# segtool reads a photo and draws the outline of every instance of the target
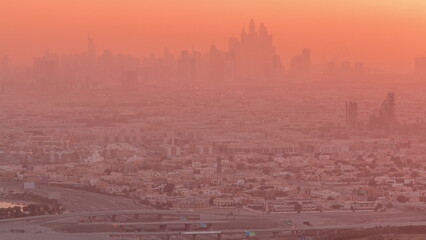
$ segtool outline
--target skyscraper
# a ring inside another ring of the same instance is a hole
[[[355,129],[358,127],[358,104],[355,102],[347,102],[346,105],[346,125],[348,128]]]
[[[90,37],[88,37],[88,41],[87,52],[89,63],[92,66],[94,66],[96,62],[96,48],[93,39]]]
[[[370,127],[374,128],[375,129],[381,129],[386,131],[387,132],[393,131],[394,130],[398,127],[399,123],[396,116],[396,104],[395,95],[393,92],[389,92],[386,98],[382,103],[378,112],[378,114],[372,114],[370,117]]]
[[[382,121],[382,123],[386,130],[390,130],[396,126],[397,120],[396,118],[395,95],[393,92],[389,92],[386,98],[383,102],[380,109],[380,118]]]

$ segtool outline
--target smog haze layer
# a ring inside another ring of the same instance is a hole
[[[418,240],[426,238],[426,0],[33,0],[0,0],[0,240],[104,240],[108,239],[253,240]]]
[[[329,44],[337,42],[342,44],[348,49],[345,58],[349,61],[362,61],[375,68],[402,72],[412,70],[412,58],[426,53],[426,29],[424,25],[426,21],[426,3],[421,0],[349,0],[345,1],[333,0],[277,0],[259,1],[227,0],[209,1],[185,0],[181,1],[167,0],[148,0],[144,1],[128,0],[84,0],[66,1],[44,0],[33,1],[17,0],[1,0],[0,5],[0,15],[2,19],[0,26],[0,54],[9,56],[16,64],[30,64],[34,55],[39,55],[47,49],[54,52],[71,53],[84,47],[82,39],[89,34],[97,40],[99,50],[108,49],[141,57],[154,53],[159,55],[165,46],[175,53],[185,49],[207,50],[212,43],[222,49],[227,49],[229,37],[238,35],[248,20],[252,18],[267,25],[269,30],[273,33],[278,52],[286,63],[301,49],[307,47],[312,48],[314,64],[323,62],[323,53]]]

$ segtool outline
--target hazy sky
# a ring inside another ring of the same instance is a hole
[[[274,36],[274,41],[286,67],[288,67],[288,60],[302,48],[307,47],[312,48],[313,62],[320,62],[327,53],[327,45],[336,42],[347,49],[346,58],[350,61],[363,61],[369,66],[402,70],[411,70],[414,56],[426,54],[426,0],[421,0],[0,0],[0,55],[9,55],[12,63],[31,63],[33,55],[41,55],[45,49],[62,53],[70,53],[84,50],[86,42],[86,37],[89,33],[96,41],[98,53],[107,48],[115,52],[126,53],[141,57],[153,52],[159,54],[166,46],[175,53],[179,50],[193,48],[204,51],[213,43],[226,50],[229,36],[239,36],[242,27],[252,18],[258,23],[263,22]]]

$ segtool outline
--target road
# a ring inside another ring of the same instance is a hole
[[[47,232],[33,233],[35,232],[23,233],[15,233],[0,231],[0,240],[25,240],[29,239],[36,240],[100,240],[111,239],[110,236],[115,234],[117,237],[113,239],[131,239],[137,236],[151,237],[168,235],[176,235],[179,239],[181,236],[192,235],[194,231],[172,231],[165,233],[164,231],[139,233],[119,233],[115,232],[103,233],[67,233]],[[293,230],[326,230],[349,229],[357,229],[370,228],[378,226],[393,226],[397,227],[404,226],[426,226],[426,221],[421,221],[419,222],[411,222],[377,223],[373,224],[369,223],[362,224],[346,225],[335,226],[307,227],[291,229],[276,228],[266,229],[243,229],[221,230],[220,231],[223,235],[230,234],[238,234],[242,236],[247,230],[256,232],[257,235],[277,232],[288,233]],[[212,235],[217,235],[217,231],[213,231]],[[204,234],[199,234],[196,236],[200,236]]]
[[[85,233],[71,233],[55,232],[53,229],[46,227],[46,223],[59,222],[63,222],[67,224],[78,224],[78,219],[82,217],[95,216],[105,216],[117,214],[165,214],[178,215],[191,214],[212,215],[223,217],[226,223],[214,222],[219,224],[217,229],[226,233],[242,234],[247,230],[255,231],[259,233],[266,232],[282,231],[285,227],[282,221],[290,219],[295,223],[296,228],[290,229],[287,225],[287,230],[304,229],[312,229],[323,230],[327,229],[366,228],[377,226],[389,226],[426,225],[426,217],[421,213],[394,211],[396,212],[378,213],[374,212],[336,213],[287,214],[283,215],[275,215],[247,214],[227,218],[226,211],[222,212],[207,210],[203,211],[161,210],[119,210],[117,211],[108,211],[86,212],[70,213],[59,215],[44,216],[18,219],[4,220],[0,220],[0,240],[22,240],[26,239],[45,240],[91,239],[95,240],[100,239],[110,239],[109,235],[115,233],[111,232]],[[164,234],[164,231],[146,232],[146,236],[152,236],[156,234]],[[21,229],[25,229],[26,233],[11,233],[10,229]],[[303,221],[309,221],[313,224],[313,228],[302,225]],[[276,227],[270,228],[264,226],[274,223]],[[148,224],[161,224],[164,222],[160,221],[158,222],[151,222]],[[267,224],[260,227],[262,222]]]
[[[36,189],[26,190],[24,191],[33,193],[43,197],[47,198],[49,193],[60,193],[61,196],[60,203],[65,206],[68,211],[73,212],[102,211],[114,210],[137,209],[145,209],[153,207],[136,204],[134,200],[125,197],[108,195],[104,194],[86,191],[82,190],[49,185],[36,184]],[[1,182],[0,186],[11,186],[19,188],[23,189],[22,188],[23,183],[11,182]]]
[[[69,189],[51,186],[39,186],[35,193],[46,196],[48,192],[60,192],[62,196],[61,203],[73,210],[65,214],[33,217],[14,219],[0,220],[0,240],[24,240],[28,239],[43,240],[87,240],[109,239],[110,232],[82,233],[74,233],[56,232],[49,224],[58,223],[77,227],[80,219],[92,216],[135,215],[166,215],[181,216],[200,215],[200,222],[216,221],[213,230],[219,230],[228,233],[241,233],[247,230],[255,230],[261,232],[281,230],[286,227],[284,221],[289,220],[293,222],[296,229],[327,229],[354,228],[362,228],[380,226],[426,225],[426,216],[422,212],[394,209],[387,212],[343,212],[303,213],[267,214],[251,211],[231,209],[212,209],[188,211],[184,210],[160,210],[150,209],[137,205],[130,199],[94,193],[73,189]],[[24,229],[26,233],[11,233],[10,229]],[[308,220],[314,227],[310,228],[302,224]],[[148,225],[162,224],[151,220]],[[155,233],[161,234],[165,231],[149,232],[151,235]],[[178,240],[184,238],[177,235]],[[163,221],[175,221],[169,219]]]

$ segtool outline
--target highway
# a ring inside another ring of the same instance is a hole
[[[53,192],[56,193],[60,193],[61,197],[60,202],[70,212],[77,212],[100,211],[116,210],[135,209],[153,209],[149,206],[139,205],[132,200],[128,198],[119,196],[115,196],[75,189],[56,186],[49,185],[37,184],[35,189],[25,191],[44,197],[48,197],[48,194]],[[0,186],[10,186],[21,187],[22,183],[8,182],[1,182]]]
[[[200,211],[164,210],[150,210],[129,210],[107,211],[84,212],[13,219],[0,220],[0,240],[22,240],[26,239],[45,240],[64,240],[91,239],[95,240],[100,239],[111,239],[110,236],[119,232],[74,233],[57,232],[53,229],[46,227],[46,223],[55,223],[62,222],[65,224],[76,225],[80,224],[79,219],[92,216],[107,216],[123,214],[135,215],[156,214],[174,216],[196,215],[198,214],[207,216],[212,215],[212,218],[221,216],[225,219],[219,220],[213,220],[179,221],[171,220],[143,222],[131,222],[127,223],[113,222],[107,222],[111,224],[136,225],[143,224],[147,225],[188,224],[213,223],[221,225],[218,229],[215,228],[211,231],[221,231],[224,235],[231,234],[243,234],[247,230],[256,232],[257,234],[272,233],[277,232],[287,234],[291,231],[298,230],[320,230],[343,229],[352,229],[369,228],[377,226],[407,226],[411,225],[422,226],[426,226],[426,218],[422,213],[417,214],[410,212],[397,212],[379,213],[371,212],[349,213],[323,213],[274,215],[256,214],[246,214],[230,218],[224,213],[210,210]],[[140,236],[161,236],[174,234],[181,238],[181,233],[185,230],[179,231],[168,230],[168,232],[162,231],[154,231],[133,233],[125,232],[119,233],[121,237]],[[249,221],[254,222],[264,222],[282,226],[269,228],[265,227],[260,228],[256,228],[255,225],[244,227],[240,227]],[[285,219],[290,219],[295,223],[295,227],[291,228],[282,224]],[[12,229],[24,229],[26,233],[13,233],[9,231]],[[313,227],[309,227],[302,224],[303,221],[309,221],[313,223]],[[101,223],[82,223],[87,225],[94,224],[103,224]],[[211,233],[213,238],[218,233]],[[352,224],[347,221],[352,218]],[[191,229],[185,232],[192,232]],[[331,222],[330,219],[336,219]]]
[[[174,225],[199,224],[213,224],[220,223],[224,224],[228,223],[232,223],[232,221],[224,221],[217,220],[213,221],[209,220],[203,221],[200,220],[196,221],[188,221],[182,220],[184,221],[167,221],[147,222],[109,222],[107,223],[112,225],[131,226],[138,226],[159,225]],[[81,223],[78,225],[95,225],[100,224],[97,222],[92,222],[88,223]]]
[[[142,234],[150,239],[158,239],[165,234],[175,233],[177,239],[186,239],[180,233],[185,230],[173,230],[171,226],[168,230],[158,231],[160,225],[190,224],[213,223],[212,231],[220,231],[224,234],[242,234],[248,230],[263,233],[282,232],[287,234],[292,230],[315,230],[369,228],[377,226],[406,226],[411,225],[426,226],[426,217],[423,212],[418,212],[401,209],[392,209],[386,212],[317,212],[297,214],[298,213],[267,214],[241,209],[208,209],[191,211],[187,210],[158,210],[146,208],[135,204],[129,199],[71,189],[48,186],[44,186],[37,190],[39,194],[46,194],[51,191],[61,192],[63,198],[60,202],[71,207],[73,211],[63,214],[0,220],[0,240],[24,240],[28,239],[43,240],[84,240],[111,239],[109,235],[118,233],[105,230],[97,232],[61,232],[61,226],[73,226],[74,230],[83,225],[112,224],[119,224],[131,227],[141,225],[148,226],[154,226],[154,230],[135,233],[123,232],[119,234]],[[113,216],[119,216],[128,215],[125,221],[113,221]],[[283,223],[289,219],[295,224],[293,229]],[[12,233],[11,229],[23,229],[25,233]],[[89,217],[98,217],[97,222],[89,222]],[[304,221],[309,221],[314,227],[309,227],[304,225]],[[213,232],[209,238],[217,238]],[[186,217],[179,221],[175,219]],[[86,224],[80,221],[86,219]],[[135,216],[140,217],[138,221]]]
[[[49,232],[31,233],[33,232],[25,233],[15,233],[0,231],[0,240],[25,240],[29,239],[36,240],[83,240],[128,239],[134,239],[134,237],[150,237],[170,235],[174,235],[181,237],[188,235],[192,235],[195,233],[199,236],[203,234],[198,231],[172,231],[166,232],[162,231],[154,232],[132,233],[119,233],[115,232],[97,233],[65,233]],[[252,231],[259,235],[276,233],[280,232],[288,235],[291,231],[300,230],[327,230],[350,229],[357,229],[390,226],[426,226],[426,221],[419,222],[409,222],[405,223],[401,222],[395,223],[377,223],[373,224],[369,223],[350,225],[328,226],[314,227],[315,228],[308,227],[289,229],[278,228],[264,229],[244,229],[222,230],[209,231],[207,234],[214,235],[216,236],[219,232],[225,235],[230,234],[234,235],[237,234],[243,236],[246,231]],[[116,236],[112,238],[111,236]]]

